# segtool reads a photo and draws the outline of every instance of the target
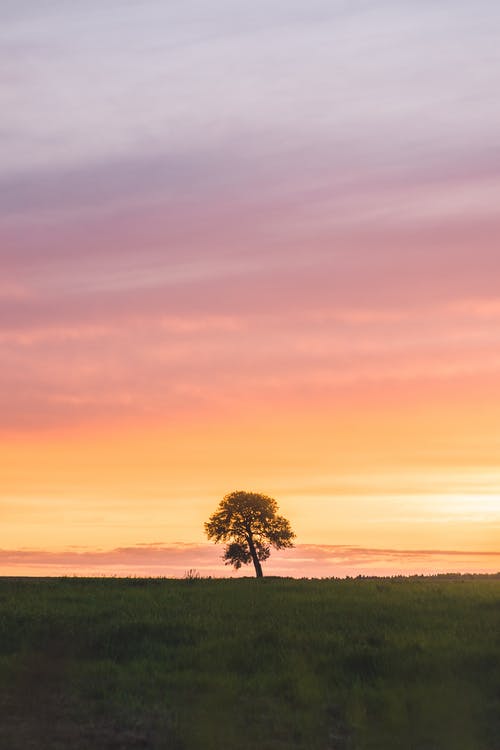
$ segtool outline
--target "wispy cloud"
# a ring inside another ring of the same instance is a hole
[[[2,25],[3,68],[8,81],[4,128],[15,135],[6,154],[5,170],[31,169],[51,164],[71,165],[131,151],[186,150],[237,136],[265,141],[270,138],[293,147],[302,146],[320,137],[353,150],[361,143],[364,154],[376,151],[395,161],[411,146],[416,156],[442,150],[444,138],[448,149],[461,149],[473,142],[487,142],[494,134],[499,105],[491,92],[498,88],[498,54],[495,31],[498,9],[488,0],[483,0],[472,10],[467,2],[419,3],[384,0],[347,9],[345,3],[316,0],[307,5],[279,0],[253,3],[250,9],[237,9],[225,0],[216,0],[205,13],[192,1],[173,7],[151,0],[140,5],[111,2],[104,8],[94,0],[83,8],[59,3],[41,8],[35,3],[23,2],[16,11],[12,3]],[[120,17],[120,33],[116,35],[116,17]]]
[[[106,550],[70,549],[58,552],[48,552],[40,550],[0,550],[0,573],[4,575],[28,574],[33,575],[135,575],[181,577],[191,568],[203,575],[221,576],[228,575],[252,575],[251,568],[244,568],[238,574],[231,568],[224,567],[220,558],[221,549],[209,545],[182,544],[166,545],[156,543]],[[356,575],[392,575],[437,572],[498,572],[500,568],[500,552],[452,550],[411,550],[366,548],[353,546],[311,545],[304,544],[291,550],[275,553],[267,565],[268,575],[288,575],[294,577],[320,577]]]
[[[202,311],[195,309],[182,311],[172,303],[172,295],[166,287],[159,294],[149,291],[112,298],[108,295],[76,297],[32,304],[28,298],[19,302],[19,317],[5,315],[0,333],[4,362],[0,375],[0,400],[3,416],[0,432],[14,427],[81,424],[102,421],[149,419],[154,413],[159,422],[166,417],[208,408],[215,415],[223,402],[240,413],[280,402],[289,409],[300,403],[344,410],[346,404],[365,399],[370,388],[392,388],[393,400],[448,385],[442,396],[443,406],[453,395],[452,387],[466,393],[476,386],[486,393],[500,370],[497,348],[499,317],[494,300],[428,305],[423,309],[344,306],[335,300],[315,311],[294,308],[287,312],[264,310],[261,305],[251,310]],[[247,275],[248,293],[253,283]],[[260,292],[256,281],[253,293]]]

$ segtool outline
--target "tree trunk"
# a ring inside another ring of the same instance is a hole
[[[250,552],[254,565],[255,569],[256,577],[259,578],[263,577],[263,573],[261,564],[258,558],[256,549],[251,536],[248,539],[249,548]]]

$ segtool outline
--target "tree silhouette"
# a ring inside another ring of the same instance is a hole
[[[205,530],[208,537],[216,542],[228,542],[223,557],[226,565],[232,565],[238,570],[242,565],[254,562],[256,577],[263,577],[261,562],[269,558],[271,548],[280,549],[293,546],[294,533],[288,520],[282,516],[277,515],[278,507],[276,500],[263,494],[243,491],[234,491],[223,498],[216,511],[205,524]]]

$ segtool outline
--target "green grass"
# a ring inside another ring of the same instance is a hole
[[[183,750],[286,750],[500,750],[500,577],[327,580],[252,579],[230,580],[58,579],[0,579],[0,747],[4,750],[88,748],[94,750],[141,748]]]

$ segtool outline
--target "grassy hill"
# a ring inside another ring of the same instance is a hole
[[[0,579],[0,747],[6,750],[112,749],[234,750],[500,750],[500,577],[329,580],[252,579],[226,580],[93,579]]]

